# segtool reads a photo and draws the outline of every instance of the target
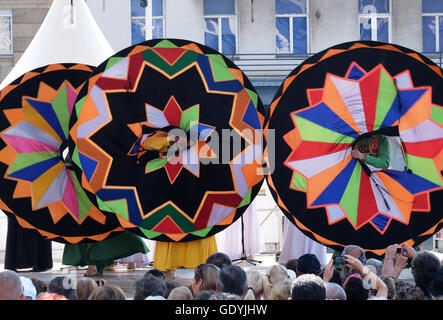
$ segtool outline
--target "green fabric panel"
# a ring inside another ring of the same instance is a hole
[[[438,124],[442,125],[443,123],[443,108],[438,107],[436,106],[432,106],[431,113],[431,119],[438,123]]]
[[[89,199],[85,193],[85,192],[78,180],[75,174],[71,174],[72,179],[74,184],[76,194],[78,202],[79,210],[79,217],[81,221],[87,214],[92,206],[92,204]]]
[[[236,78],[233,74],[228,68],[222,56],[217,54],[218,55],[209,54],[207,55],[211,63],[211,65],[215,81],[235,80]]]
[[[307,141],[311,141],[332,143],[336,144],[337,143],[352,143],[356,140],[354,138],[340,134],[329,129],[323,127],[310,121],[295,115],[294,114],[294,118],[296,122],[300,132],[303,140]]]
[[[77,117],[78,118],[79,118],[80,112],[85,101],[87,96],[84,96],[84,97],[80,99],[80,100],[76,102],[75,106],[75,110]]]
[[[22,153],[18,153],[16,158],[15,159],[8,172],[8,174],[11,174],[15,172],[25,168],[43,161],[48,160],[52,158],[59,158],[60,155],[59,152],[47,151],[49,152],[40,152]]]
[[[183,111],[180,121],[180,128],[181,128],[187,132],[193,127],[198,124],[199,118],[199,105],[196,105]]]
[[[292,187],[306,191],[307,189],[307,181],[305,177],[304,177],[300,174],[296,172],[294,172],[294,176],[292,182]]]
[[[152,239],[161,235],[162,235],[162,233],[156,232],[143,228],[139,228],[140,232],[141,230],[142,232],[148,239]]]
[[[258,94],[255,92],[246,88],[245,89],[247,92],[255,107],[257,110],[258,104]]]
[[[383,68],[380,73],[380,77],[378,95],[377,99],[376,112],[374,126],[374,131],[379,129],[383,121],[391,107],[397,95],[397,90],[394,82],[389,76]]]
[[[81,163],[79,157],[78,150],[77,146],[75,146],[72,156],[72,158],[71,158],[74,163],[80,168],[81,168]]]
[[[54,110],[56,114],[60,124],[64,132],[66,140],[68,138],[69,124],[69,120],[70,116],[69,111],[66,84],[60,91],[51,104],[53,109]]]
[[[170,41],[168,40],[163,40],[161,41],[154,46],[154,48],[177,48],[179,47]]]
[[[156,212],[152,214],[147,218],[145,218],[141,224],[141,227],[148,229],[152,229],[162,220],[168,215],[178,226],[183,232],[191,232],[195,231],[194,224],[186,218],[178,211],[171,205],[167,205]]]
[[[129,215],[127,205],[127,203],[125,199],[110,201],[108,201],[104,202],[97,197],[96,196],[99,208],[105,211],[113,212],[117,214],[127,221],[129,221]]]
[[[111,57],[110,59],[109,57],[107,64],[105,68],[105,71],[112,67],[113,66],[117,63],[126,58],[127,57]]]
[[[408,169],[411,169],[413,173],[431,182],[440,186],[443,186],[442,179],[439,172],[436,168],[433,159],[419,157],[408,154],[406,154]]]
[[[148,162],[146,166],[145,173],[148,173],[153,171],[164,166],[168,161],[168,159],[166,158],[158,158]]]
[[[210,227],[196,231],[190,233],[192,234],[203,238],[204,237],[213,229],[213,226]]]
[[[142,54],[146,61],[162,70],[171,76],[175,74],[196,61],[198,56],[198,53],[191,51],[186,51],[176,62],[173,66],[172,66],[161,57],[153,50],[145,50]]]
[[[362,168],[360,164],[357,164],[354,169],[341,200],[340,203],[346,214],[350,219],[355,226],[357,223],[357,216],[358,208],[359,194],[361,175]]]
[[[251,203],[251,199],[252,189],[250,189],[246,195],[238,206],[237,208],[244,207],[242,206],[249,205]]]

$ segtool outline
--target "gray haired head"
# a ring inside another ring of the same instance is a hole
[[[7,270],[0,273],[0,300],[20,300],[23,294],[23,290],[22,283],[19,276],[13,271]]]

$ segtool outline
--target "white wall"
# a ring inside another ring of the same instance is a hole
[[[131,45],[131,15],[130,0],[87,0],[86,3],[101,30],[113,49],[117,52]]]
[[[275,1],[255,1],[253,4],[253,12],[254,22],[251,21],[251,1],[238,0],[238,33],[239,53],[275,53]]]
[[[422,50],[422,8],[421,1],[413,0],[392,0],[392,7],[393,39],[393,43],[421,52]]]
[[[204,32],[205,26],[203,16],[203,0],[164,0],[165,10],[164,14],[166,15],[165,32],[167,38],[177,38],[194,41],[203,44],[204,42]]]
[[[310,52],[317,53],[329,47],[345,42],[357,40],[359,39],[358,25],[358,0],[335,0],[331,1],[319,0],[310,0],[309,5],[310,40],[311,44]]]

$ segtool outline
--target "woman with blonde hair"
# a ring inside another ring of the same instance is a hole
[[[279,264],[274,265],[269,268],[268,273],[263,279],[263,291],[264,299],[266,300],[270,300],[271,298],[271,293],[273,286],[280,282],[289,278],[289,276],[286,270],[286,268]]]
[[[248,291],[245,297],[244,296],[244,300],[260,300],[263,294],[263,277],[258,271],[254,270],[248,270],[246,273],[248,289]]]
[[[293,281],[289,279],[285,279],[285,280],[279,282],[274,285],[273,286],[271,291],[270,300],[287,300],[291,296],[291,292],[292,286]]]

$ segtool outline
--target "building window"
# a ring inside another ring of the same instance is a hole
[[[386,42],[391,42],[391,0],[359,0],[359,24],[360,40],[368,40]]]
[[[146,31],[146,13],[147,7],[142,7],[140,0],[131,0],[131,24],[132,44],[136,44],[145,41],[148,37]],[[149,0],[152,4],[152,39],[160,38],[164,38],[164,20],[164,9],[163,0]]]
[[[237,29],[236,6],[235,0],[204,0],[205,37],[205,45],[206,45],[224,54],[235,54],[237,51]]]
[[[275,4],[276,16],[275,20],[276,30],[276,49],[277,53],[308,53],[308,0],[275,0]]]
[[[13,52],[12,37],[12,11],[10,10],[0,10],[0,54],[12,54]]]
[[[422,0],[422,10],[423,14],[422,21],[422,30],[423,48],[423,52],[443,52],[443,1],[427,0]]]

